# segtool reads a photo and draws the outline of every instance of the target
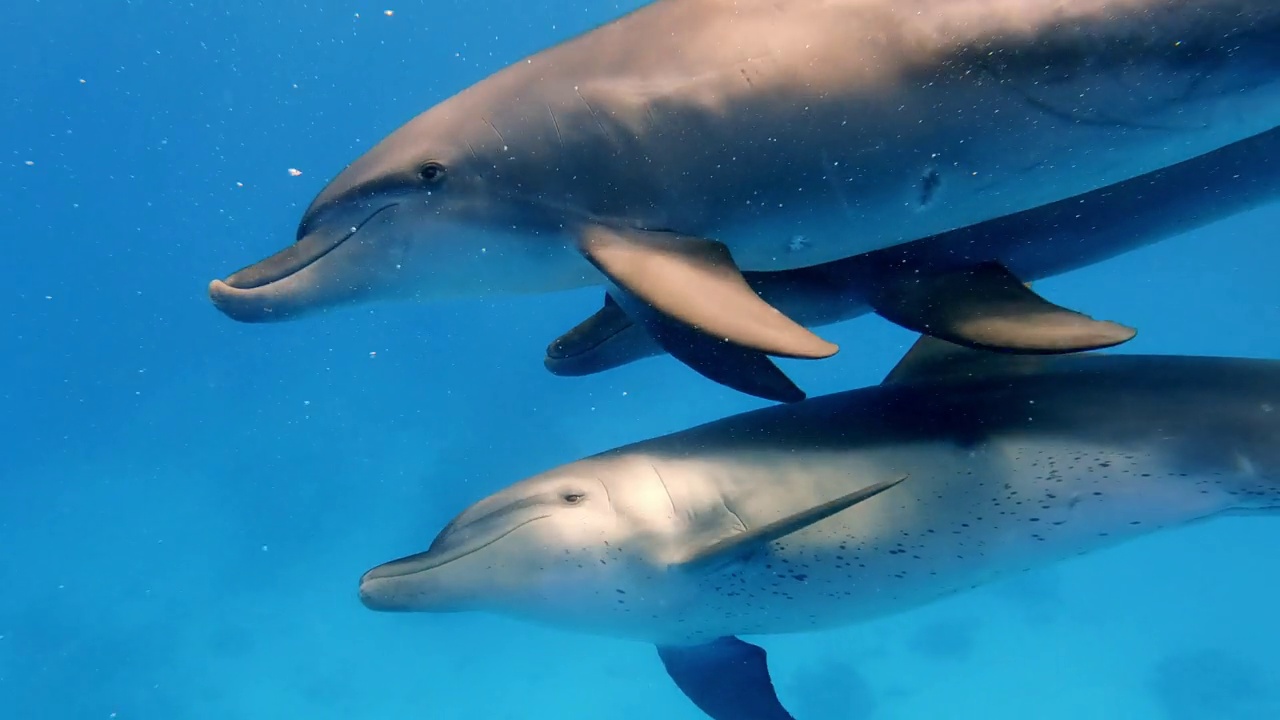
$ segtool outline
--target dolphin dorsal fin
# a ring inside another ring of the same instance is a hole
[[[923,334],[918,339],[882,381],[881,385],[965,379],[996,375],[1015,375],[1039,371],[1055,356],[1002,353],[962,346]],[[1074,353],[1080,355],[1093,353]]]
[[[976,374],[986,374],[1003,365],[1002,360],[1011,357],[989,351],[966,347],[926,335],[921,335],[886,376],[881,384],[909,383],[950,378],[971,377]]]

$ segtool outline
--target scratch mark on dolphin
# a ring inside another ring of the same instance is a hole
[[[607,501],[609,505],[611,510],[616,509],[612,501],[611,493],[609,492],[608,485],[602,481],[598,476],[596,481],[599,481],[604,489]]]
[[[729,506],[726,500],[722,497],[720,500],[723,507],[738,523],[741,527],[743,532],[747,532],[749,528],[746,523],[742,519],[740,515]]]
[[[1065,121],[1084,125],[1154,131],[1186,131],[1194,129],[1204,129],[1209,126],[1203,123],[1196,127],[1180,127],[1172,125],[1163,125],[1131,122],[1109,117],[1101,113],[1086,115],[1077,114],[1070,111],[1057,108],[1022,91],[1015,89],[1013,92],[1029,105],[1047,114]]]
[[[496,127],[488,118],[482,118],[482,119],[495,133],[499,139],[502,144],[504,149],[508,147],[506,142],[499,130]]]
[[[611,135],[590,103],[581,93],[576,85],[574,88],[575,93],[584,104],[605,138],[612,143],[614,140]]]
[[[546,106],[553,124],[554,129],[555,129],[559,146],[562,148],[564,147],[564,142],[559,125],[554,112],[549,103]]]
[[[665,481],[662,477],[656,466],[651,464],[651,467],[658,478],[668,498],[672,512],[672,517],[676,517],[677,513],[674,501],[671,495],[668,487]]]

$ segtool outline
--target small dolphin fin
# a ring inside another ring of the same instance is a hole
[[[701,645],[687,646],[657,646],[658,654],[668,674],[683,693],[712,720],[795,720],[778,699],[767,665],[767,656],[764,649],[733,636],[726,636]]]
[[[994,374],[1010,375],[1030,373],[1041,370],[1049,359],[1046,355],[1015,354],[1001,353],[961,346],[927,335],[921,335],[880,384],[904,383],[958,379],[968,379]]]
[[[732,535],[703,548],[695,550],[676,564],[682,571],[707,572],[729,563],[744,559],[769,544],[867,500],[897,485],[907,479],[905,475],[895,480],[878,483],[754,529]]]
[[[554,374],[564,376],[578,376],[592,374],[620,366],[644,356],[638,355],[634,356],[612,352],[614,346],[626,335],[642,332],[610,295],[606,292],[603,305],[597,312],[556,339],[547,347],[544,362],[547,369]]]
[[[581,231],[579,246],[582,254],[616,286],[620,293],[636,298],[663,315],[717,339],[774,356],[813,359],[829,357],[839,351],[837,346],[824,340],[769,305],[749,286],[724,243],[670,233],[611,228],[592,224]],[[618,301],[632,314],[620,294]]]
[[[870,290],[870,305],[880,316],[903,327],[961,345],[1001,352],[1037,354],[1054,354],[1087,351],[1118,345],[1133,338],[1137,330],[1111,321],[1099,321],[1052,303],[1037,294],[1000,264],[988,262],[959,271],[928,276],[890,277]]]

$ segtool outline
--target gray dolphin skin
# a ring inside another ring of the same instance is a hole
[[[836,323],[882,309],[887,318],[910,329],[971,347],[1024,352],[1052,350],[1043,340],[1050,336],[1063,351],[1112,346],[1134,336],[1121,325],[1094,322],[1079,314],[1053,309],[1029,292],[998,310],[983,302],[980,282],[965,282],[996,265],[1009,277],[1031,282],[1081,268],[1280,200],[1280,132],[1278,128],[1144,175],[1040,207],[900,245],[817,266],[797,270],[743,273],[747,283],[767,302],[807,328]],[[544,364],[554,374],[570,377],[594,374],[667,352],[642,324],[635,323],[606,292],[603,308],[549,345]],[[806,397],[765,355],[738,350],[736,364],[728,346],[687,340],[674,346],[676,357],[703,374],[730,387],[771,400],[796,401]],[[966,328],[964,321],[973,320],[978,331],[1002,330],[994,341]],[[930,288],[913,302],[903,302],[913,288]]]
[[[486,611],[566,629],[653,643],[671,679],[714,720],[791,720],[773,690],[764,650],[737,637],[811,631],[896,613],[1016,573],[1166,529],[1228,514],[1273,512],[1280,507],[1280,360],[1107,354],[1011,355],[972,350],[924,336],[880,385],[753,411],[619,448],[544,472],[491,495],[465,510],[442,531],[426,552],[375,567],[360,579],[360,600],[373,610],[411,612]]]
[[[304,212],[294,245],[209,286],[212,302],[231,318],[250,322],[294,318],[325,308],[391,298],[422,299],[606,287],[628,314],[656,327],[664,323],[776,357],[827,358],[839,349],[766,303],[746,284],[741,271],[779,271],[814,266],[1016,213],[1149,172],[1274,128],[1280,123],[1280,7],[1270,0],[661,0],[511,65],[412,118],[339,172]],[[994,276],[993,297],[1009,289]]]

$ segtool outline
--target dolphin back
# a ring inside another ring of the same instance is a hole
[[[641,453],[696,458],[710,452],[725,456],[772,450],[788,452],[801,448],[846,452],[888,445],[939,442],[971,447],[1002,436],[1021,435],[1103,446],[1148,446],[1157,438],[1179,466],[1236,471],[1245,463],[1260,485],[1252,489],[1267,494],[1280,490],[1280,360],[1091,353],[1059,356],[1017,356],[959,348],[925,337],[885,382],[879,385],[752,411],[630,446]],[[947,347],[952,352],[935,362],[921,361],[921,349]]]

